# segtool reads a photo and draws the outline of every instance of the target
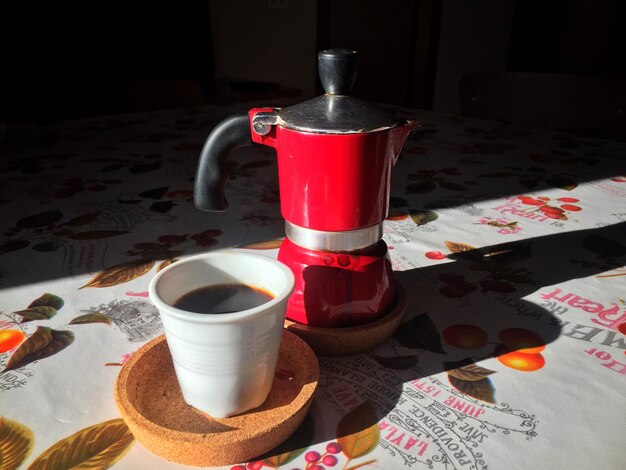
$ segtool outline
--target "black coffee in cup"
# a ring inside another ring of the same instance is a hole
[[[219,284],[215,285],[205,286],[186,293],[174,302],[173,306],[180,309],[191,312],[205,314],[219,314],[236,312],[246,310],[257,307],[275,298],[270,292],[256,287],[243,284]]]

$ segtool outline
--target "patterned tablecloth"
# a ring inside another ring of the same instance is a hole
[[[392,340],[370,352],[343,358],[320,358],[321,381],[306,421],[285,446],[262,459],[226,468],[353,469],[361,468],[500,469],[624,469],[624,434],[626,423],[626,144],[419,111],[394,109],[402,117],[422,120],[425,126],[411,135],[394,170],[390,214],[384,234],[398,279],[408,292],[409,308]],[[278,242],[284,235],[272,149],[245,147],[231,157],[230,208],[226,213],[202,213],[192,206],[192,185],[198,153],[212,126],[235,109],[208,107],[60,122],[7,132],[0,149],[0,468],[64,468],[93,461],[96,468],[180,468],[153,455],[133,439],[115,407],[112,386],[123,362],[139,347],[162,332],[159,315],[147,298],[147,284],[159,268],[193,253],[238,245],[276,257]]]

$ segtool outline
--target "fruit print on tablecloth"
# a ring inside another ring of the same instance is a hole
[[[133,436],[122,419],[113,419],[83,429],[58,441],[34,459],[29,465],[28,469],[65,468],[93,468],[106,469],[111,467],[123,457],[135,441]],[[20,467],[28,458],[32,451],[35,437],[30,429],[23,424],[8,419],[0,416],[0,454],[3,458],[0,462],[3,470],[14,470]]]
[[[9,313],[0,312],[0,317],[4,317],[0,324],[0,360],[0,391],[26,386],[26,379],[31,377],[35,374],[26,368],[29,364],[54,356],[73,344],[75,337],[75,332],[69,329],[57,330],[38,323],[49,320],[56,316],[58,312],[65,304],[63,299],[51,293],[45,293],[31,302],[26,308]],[[93,311],[75,316],[65,327],[76,327],[80,328],[84,325],[95,324],[111,325],[111,318],[98,311]],[[29,325],[37,323],[33,332],[28,334]]]
[[[0,329],[0,353],[4,353],[10,351],[16,347],[26,338],[26,334],[21,330],[17,329]]]
[[[539,187],[543,184],[556,188],[572,192],[579,184],[573,179],[579,175],[571,173],[554,173],[543,167],[544,166],[532,165],[525,168],[515,167],[507,167],[500,170],[487,172],[476,175],[481,178],[495,178],[493,179],[515,178],[520,186],[528,190]],[[538,161],[539,156],[533,156],[531,159]]]
[[[437,461],[448,462],[457,469],[471,463],[478,469],[486,468],[486,463],[482,458],[481,442],[495,433],[516,434],[531,439],[537,436],[537,421],[533,415],[518,409],[514,410],[507,403],[495,404],[495,391],[490,376],[496,373],[468,360],[452,362],[450,352],[446,353],[437,329],[427,314],[420,314],[399,329],[400,338],[367,356],[322,360],[321,367],[325,372],[325,379],[321,382],[318,399],[334,409],[349,406],[367,399],[373,400],[379,420],[379,452],[388,452],[396,461],[398,468],[403,464],[410,467],[419,464],[428,466]],[[424,371],[421,367],[425,352],[441,351],[428,355],[427,362],[442,360],[445,382],[432,375],[432,370]]]
[[[521,371],[532,371],[540,369],[546,363],[540,352],[545,348],[545,341],[535,332],[520,328],[504,328],[498,334],[498,342],[488,343],[488,333],[477,325],[457,324],[448,326],[440,333],[428,315],[424,313],[416,316],[411,320],[400,325],[393,337],[403,348],[417,350],[414,355],[397,354],[396,356],[374,357],[377,362],[385,367],[397,370],[407,370],[413,368],[419,361],[419,357],[425,350],[437,354],[448,354],[445,348],[450,347],[461,351],[481,350],[490,344],[492,351],[479,356],[467,355],[463,358],[453,362],[447,361],[444,364],[450,384],[459,391],[476,399],[490,403],[495,403],[495,387],[488,377],[496,372],[478,366],[474,363],[495,356],[504,366]]]
[[[573,197],[561,197],[554,200],[546,196],[539,196],[535,197],[525,196],[517,196],[517,198],[522,204],[530,206],[532,207],[527,212],[534,212],[538,211],[542,212],[544,216],[552,219],[563,220],[568,220],[567,214],[583,211],[579,204],[580,200]]]
[[[511,221],[506,218],[502,217],[494,219],[489,217],[483,217],[476,223],[498,228],[497,233],[505,235],[519,233],[522,229],[520,226],[518,221]]]
[[[6,390],[24,385],[19,381],[13,380],[13,375],[7,377],[11,371],[23,368],[32,362],[46,358],[56,354],[72,344],[74,340],[74,332],[67,330],[56,330],[45,326],[37,325],[36,330],[28,336],[27,327],[30,322],[36,322],[53,318],[64,305],[64,300],[53,294],[45,293],[34,300],[24,309],[9,313],[0,313],[4,317],[3,324],[4,330],[0,331],[0,337],[4,340],[0,345],[0,349],[5,357],[0,356],[0,363],[2,363],[2,371],[0,371],[0,390]]]
[[[582,247],[588,252],[593,254],[596,259],[590,260],[585,258],[581,259],[570,259],[570,262],[578,264],[585,268],[593,268],[603,272],[602,274],[597,274],[595,278],[607,278],[618,277],[626,275],[626,267],[624,264],[623,258],[626,253],[626,246],[617,240],[605,237],[600,235],[593,234],[585,237],[582,241]]]
[[[391,221],[399,221],[407,219],[411,219],[416,226],[421,227],[437,220],[439,216],[435,211],[414,209],[407,206],[398,207],[392,207],[390,210],[386,220]]]
[[[221,236],[223,232],[217,229],[211,229],[191,235],[187,234],[180,235],[176,234],[161,235],[154,241],[133,244],[132,248],[125,253],[129,256],[137,256],[137,259],[117,264],[104,269],[95,275],[84,285],[79,288],[104,288],[114,286],[131,281],[148,273],[156,265],[157,271],[174,262],[178,257],[182,256],[189,245],[207,248],[219,244],[217,237]],[[176,246],[176,250],[171,249]]]
[[[64,215],[60,210],[51,210],[21,218],[16,222],[15,226],[6,230],[0,240],[0,255],[13,251],[20,250],[29,246],[34,250],[40,252],[54,251],[61,246],[60,242],[64,240],[97,240],[122,235],[128,232],[120,230],[88,230],[75,228],[88,225],[98,217],[98,213],[84,214],[62,222]]]
[[[444,272],[439,274],[439,280],[444,284],[439,290],[441,295],[448,298],[464,298],[479,288],[483,294],[489,291],[501,293],[511,293],[516,291],[515,284],[532,284],[531,272],[526,269],[514,265],[519,262],[528,259],[531,255],[531,243],[518,243],[499,247],[497,251],[485,251],[465,243],[446,241],[444,243],[451,254],[447,255],[439,251],[427,251],[424,256],[435,261],[455,258],[469,262],[470,271],[485,274],[473,275],[468,279],[463,275],[452,272]]]
[[[473,181],[464,181],[460,183],[456,181],[452,181],[452,178],[457,178],[462,177],[457,168],[449,167],[436,170],[420,170],[407,174],[407,179],[414,182],[407,185],[404,191],[408,194],[421,194],[430,192],[437,189],[438,187],[446,190],[459,191],[468,191],[468,187],[477,184]]]
[[[231,466],[229,470],[241,470],[269,468],[284,468],[286,464],[291,464],[290,468],[306,470],[323,470],[335,468],[346,470],[355,470],[377,464],[377,459],[366,458],[380,443],[380,427],[379,420],[370,402],[364,401],[352,408],[342,415],[337,424],[335,440],[322,444],[313,445],[314,426],[311,416],[307,416],[296,432],[282,444],[259,459],[243,464]],[[301,467],[295,464],[301,461]]]

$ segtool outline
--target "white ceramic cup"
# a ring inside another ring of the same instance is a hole
[[[294,276],[287,266],[274,259],[242,250],[233,249],[196,255],[177,261],[156,274],[149,286],[149,298],[159,310],[178,381],[185,401],[190,405],[211,416],[220,418],[240,414],[259,406],[266,400],[272,385],[282,334],[287,301],[294,288]],[[198,288],[222,284],[242,284],[258,287],[273,294],[273,299],[257,307],[237,312],[216,314],[203,314],[186,311],[172,306],[182,296]]]

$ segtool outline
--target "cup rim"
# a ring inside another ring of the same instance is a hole
[[[157,273],[150,282],[148,289],[149,299],[158,309],[160,314],[165,310],[165,314],[182,320],[203,323],[217,323],[221,324],[240,321],[261,314],[282,302],[291,295],[295,287],[295,278],[290,268],[275,258],[238,249],[227,249],[202,253],[186,257],[169,265]],[[200,259],[218,258],[224,255],[232,255],[249,257],[268,262],[272,264],[283,272],[287,280],[287,288],[283,293],[256,307],[236,312],[222,313],[218,315],[211,315],[179,309],[164,301],[157,292],[157,283],[171,271],[181,267],[181,265],[195,262]]]

